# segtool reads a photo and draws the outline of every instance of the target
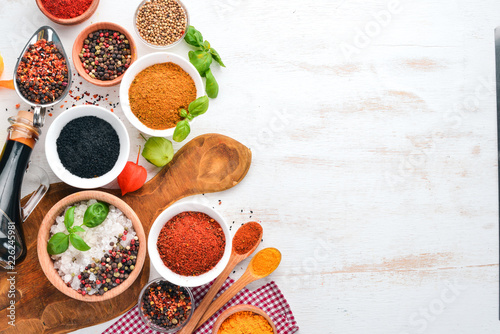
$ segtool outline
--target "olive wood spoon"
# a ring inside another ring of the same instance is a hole
[[[263,232],[261,225],[255,222],[250,222],[248,223],[257,224],[260,228],[260,235],[251,249],[246,253],[242,254],[238,254],[235,248],[234,241],[238,232],[247,224],[242,225],[238,230],[233,238],[233,242],[232,251],[228,263],[223,271],[214,282],[192,315],[188,323],[176,334],[191,334],[196,328],[198,322],[205,312],[213,300],[220,288],[236,265],[250,256],[259,245],[262,238]]]
[[[267,248],[260,251],[253,257],[246,270],[240,278],[220,296],[212,303],[196,326],[195,330],[197,329],[205,322],[215,313],[220,309],[240,291],[247,285],[252,282],[268,276],[270,274],[277,268],[281,260],[281,253],[275,248]],[[279,258],[277,262],[273,266],[268,268],[270,270],[263,274],[258,275],[258,274],[254,272],[253,265],[256,258],[263,252],[267,251],[272,250],[276,251]]]

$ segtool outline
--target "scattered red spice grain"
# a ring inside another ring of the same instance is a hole
[[[157,242],[157,247],[161,258],[164,264],[171,270],[179,275],[188,276],[197,276],[209,271],[218,263],[223,256],[226,242],[224,233],[219,223],[205,213],[189,211],[183,212],[175,216],[166,223],[160,232]]]
[[[20,108],[20,104],[16,104],[15,108],[16,106],[16,109],[18,109]]]

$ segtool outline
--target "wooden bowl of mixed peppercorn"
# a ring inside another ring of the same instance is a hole
[[[108,87],[116,85],[120,83],[125,72],[137,58],[137,54],[136,45],[130,33],[124,28],[117,24],[109,22],[100,22],[91,25],[84,29],[77,37],[74,43],[72,51],[72,57],[74,65],[79,75],[92,84],[103,87]]]
[[[37,239],[37,250],[40,266],[48,279],[59,291],[72,298],[87,302],[98,302],[110,299],[119,295],[129,288],[139,276],[146,258],[146,237],[140,219],[129,205],[119,198],[111,194],[100,191],[80,191],[62,199],[53,206],[45,216],[41,224]],[[116,224],[128,224],[128,227],[121,228]],[[122,232],[117,235],[110,235],[118,229]],[[91,201],[98,207],[92,210]],[[54,233],[58,226],[61,232]],[[67,213],[74,207],[72,215]],[[83,243],[89,247],[82,248]],[[92,259],[87,263],[86,258]],[[71,220],[69,224],[66,219]]]
[[[100,0],[75,0],[68,3],[67,1],[41,0],[36,0],[37,5],[44,15],[54,22],[63,25],[75,25],[83,22],[90,18],[96,10]]]

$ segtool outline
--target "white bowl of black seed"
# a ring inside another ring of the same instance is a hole
[[[174,46],[181,42],[185,35],[189,24],[189,16],[186,8],[182,2],[177,0],[144,0],[139,5],[135,13],[134,20],[134,27],[141,40],[147,45],[153,48],[166,49]]]
[[[56,176],[66,183],[76,188],[89,189],[105,186],[115,180],[125,166],[128,159],[130,148],[129,138],[127,130],[119,118],[105,108],[89,105],[84,105],[71,108],[64,112],[56,118],[50,127],[46,135],[45,148],[46,155],[49,165]]]
[[[157,278],[146,285],[140,293],[138,302],[139,308],[139,314],[141,319],[147,326],[156,331],[166,333],[174,333],[178,331],[187,324],[194,310],[194,298],[189,288],[176,285],[168,281],[161,278]]]

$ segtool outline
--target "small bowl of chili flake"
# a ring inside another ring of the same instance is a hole
[[[167,280],[177,285],[191,287],[198,286],[208,283],[219,276],[228,263],[232,248],[232,240],[228,225],[220,214],[209,206],[190,201],[186,201],[169,207],[160,214],[151,227],[148,239],[148,251],[151,262],[159,274]]]
[[[74,25],[82,23],[91,17],[97,9],[100,0],[35,0],[41,12],[47,17],[54,22],[63,25]]]
[[[146,285],[141,292],[138,301],[140,318],[147,326],[154,330],[165,333],[174,333],[178,331],[189,321],[194,309],[194,298],[189,288],[184,287],[173,284],[161,278],[157,278]]]

